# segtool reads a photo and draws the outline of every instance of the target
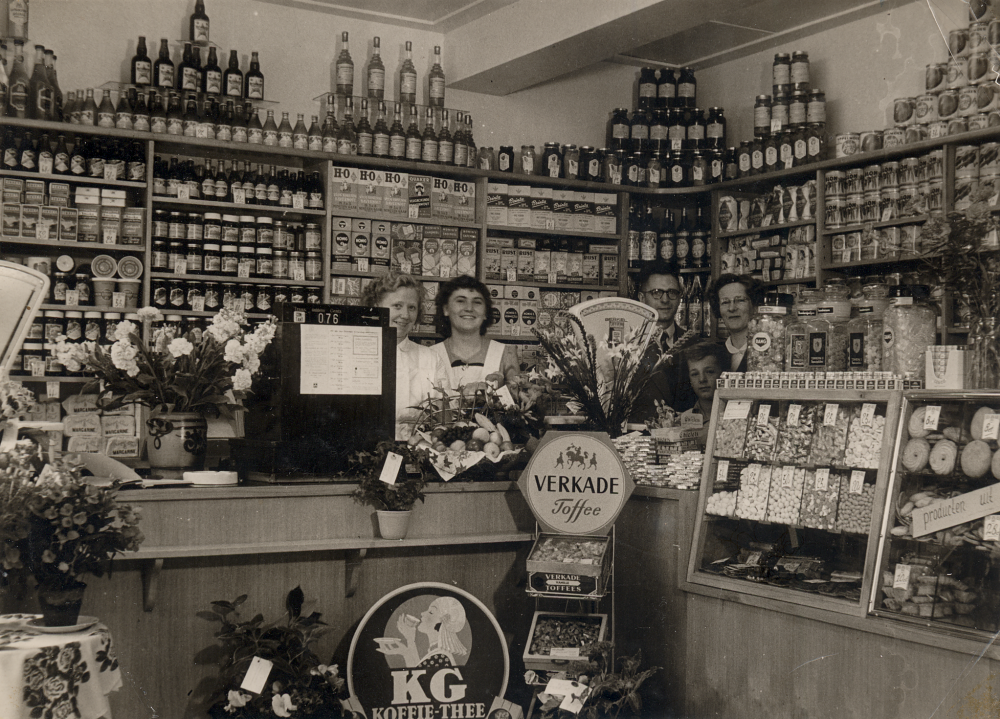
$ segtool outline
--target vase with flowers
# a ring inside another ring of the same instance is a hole
[[[36,582],[44,623],[49,626],[66,626],[75,624],[79,613],[88,574],[99,578],[109,571],[111,560],[120,553],[137,550],[144,538],[139,526],[140,509],[118,502],[118,486],[101,487],[88,483],[81,475],[80,468],[61,460],[42,465],[38,448],[31,441],[21,440],[11,452],[0,453],[0,579],[0,585],[19,583],[23,586],[30,575]]]
[[[12,443],[16,439],[16,427],[12,426],[13,422],[23,417],[31,404],[35,401],[34,394],[18,382],[13,382],[5,378],[0,380],[0,440],[4,437],[8,429],[15,435],[9,438]]]
[[[137,311],[144,328],[126,320],[118,324],[114,334],[115,341],[109,349],[91,342],[69,344],[63,336],[59,337],[54,351],[60,363],[71,371],[83,370],[96,375],[94,387],[102,383],[98,405],[107,410],[134,403],[149,407],[151,411],[146,423],[149,436],[147,446],[150,466],[176,471],[198,467],[204,463],[206,444],[206,417],[228,416],[231,412],[242,408],[241,402],[250,390],[253,376],[260,368],[260,356],[275,334],[275,319],[270,319],[250,331],[245,313],[240,310],[225,308],[214,316],[206,330],[181,333],[169,326],[151,327],[164,319],[157,308],[146,307]]]

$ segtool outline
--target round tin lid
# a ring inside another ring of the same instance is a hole
[[[56,260],[56,266],[59,271],[64,272],[69,272],[73,270],[75,266],[75,259],[69,255],[60,255]]]
[[[118,270],[118,264],[115,259],[107,255],[96,255],[91,262],[91,269],[92,275],[96,278],[110,278],[114,276]]]
[[[124,279],[138,279],[141,275],[143,270],[143,266],[140,260],[132,255],[121,257],[117,264],[117,273]]]

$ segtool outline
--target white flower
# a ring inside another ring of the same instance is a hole
[[[230,690],[228,693],[228,703],[225,708],[227,712],[233,712],[235,709],[244,707],[252,697],[248,694],[235,690]]]
[[[148,306],[139,309],[137,313],[140,319],[139,320],[157,322],[162,321],[164,318],[160,310],[154,307]]]
[[[237,370],[233,378],[233,391],[243,391],[248,390],[251,386],[251,372],[243,368]]]
[[[290,695],[286,693],[287,694],[275,694],[272,699],[272,709],[277,716],[283,717],[287,717],[291,716],[290,712],[296,710],[297,706],[293,704]]]
[[[182,337],[179,337],[172,340],[169,344],[167,348],[169,352],[174,358],[178,358],[182,356],[186,356],[190,354],[194,348],[194,345],[186,339]]]
[[[117,368],[126,372],[131,377],[137,376],[139,372],[138,366],[134,359],[137,353],[137,349],[127,341],[118,341],[112,345],[111,352],[112,363]]]
[[[212,322],[207,331],[220,343],[236,335],[240,332],[240,326],[246,322],[244,313],[225,308],[212,318]]]
[[[115,339],[121,341],[128,341],[131,334],[137,333],[137,328],[135,324],[127,319],[117,324],[115,332]]]
[[[244,354],[243,347],[239,340],[234,338],[229,340],[226,344],[224,358],[227,362],[238,363],[242,361]]]
[[[244,359],[243,364],[243,368],[250,372],[252,374],[258,371],[260,367],[260,362],[259,358],[255,355],[249,355]]]

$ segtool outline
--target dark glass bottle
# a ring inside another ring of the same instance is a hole
[[[406,135],[405,160],[420,161],[422,154],[422,138],[419,129],[417,111],[415,105],[410,105],[410,117]]]
[[[427,107],[425,111],[425,123],[421,141],[422,141],[421,160],[425,162],[436,163],[438,156],[438,139],[434,127],[434,115],[432,107]]]
[[[243,88],[243,74],[239,67],[239,62],[238,55],[236,50],[231,50],[227,69],[223,74],[223,84],[224,94],[229,97],[242,98],[244,93]]]
[[[56,148],[53,154],[53,174],[68,174],[70,170],[70,155],[65,142],[65,135],[59,134],[57,140]]]
[[[406,41],[405,46],[404,59],[399,73],[398,96],[399,103],[415,104],[417,100],[417,72],[414,64],[412,60],[412,41]]]
[[[354,70],[354,64],[349,49],[349,33],[345,30],[342,34],[342,47],[335,64],[336,88],[337,94],[347,97],[353,96]]]
[[[136,52],[131,61],[130,82],[139,87],[152,85],[152,64],[148,54],[145,37],[139,35]]]
[[[209,48],[209,52],[203,74],[203,80],[202,91],[211,95],[217,95],[222,94],[222,70],[218,63],[217,52],[215,46]]]
[[[441,46],[434,46],[434,61],[430,72],[428,76],[428,104],[432,107],[444,107],[445,103],[445,90],[446,80],[441,58]]]
[[[194,12],[191,14],[189,24],[189,37],[191,42],[205,45],[209,43],[210,39],[210,22],[209,18],[205,12],[204,0],[196,0]]]
[[[133,111],[132,121],[133,123],[133,130],[137,131],[146,132],[150,131],[151,127],[151,120],[149,107],[147,105],[145,92],[136,91],[133,87],[129,93]]]
[[[449,130],[449,112],[446,108],[442,113],[442,121],[441,128],[438,134],[438,153],[437,162],[440,164],[450,165],[454,164],[454,152],[455,146],[454,141]]]
[[[378,109],[377,118],[373,133],[373,144],[372,153],[374,156],[384,158],[389,157],[390,144],[391,140],[390,135],[390,130],[386,122],[385,102],[378,102]]]
[[[164,38],[161,41],[158,58],[154,65],[154,84],[156,87],[172,89],[175,83],[175,67],[170,58],[168,40]]]
[[[194,64],[191,43],[185,43],[183,52],[182,61],[177,69],[177,88],[182,91],[188,91],[192,92],[200,90],[200,78]]]
[[[393,122],[389,130],[389,157],[395,159],[404,159],[406,156],[406,149],[407,135],[401,121],[401,105],[397,102],[394,107],[394,115]]]
[[[245,88],[245,98],[255,100],[264,100],[264,77],[260,69],[259,55],[257,51],[252,51],[251,57],[250,68],[246,75]]]
[[[133,130],[133,111],[128,99],[128,94],[124,91],[120,91],[117,105],[115,111],[115,127],[118,129],[129,130]]]
[[[314,115],[311,118],[311,124],[307,131],[306,148],[312,151],[322,151],[323,147],[323,141],[322,130],[318,121],[318,116]]]
[[[357,143],[357,154],[360,156],[371,156],[373,153],[373,142],[374,138],[372,128],[368,118],[368,99],[364,97],[361,101],[361,106],[360,117],[357,123],[356,131]]]

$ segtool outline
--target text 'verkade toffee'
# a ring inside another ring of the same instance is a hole
[[[610,494],[615,495],[620,493],[621,477],[608,478],[587,476],[545,475],[533,475],[537,491],[574,493],[575,494]]]

